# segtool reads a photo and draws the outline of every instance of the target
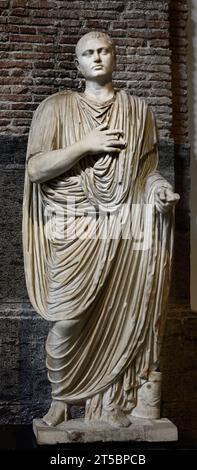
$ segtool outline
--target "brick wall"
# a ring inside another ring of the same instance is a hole
[[[93,29],[101,29],[108,32],[114,38],[117,45],[117,69],[114,82],[116,86],[126,88],[132,93],[146,97],[148,102],[152,105],[157,115],[158,125],[161,131],[161,137],[169,137],[172,123],[171,74],[171,64],[169,42],[169,0],[157,1],[96,1],[90,2],[86,1],[34,0],[30,1],[20,0],[0,0],[0,29],[2,38],[0,63],[1,71],[0,83],[1,101],[0,133],[26,134],[32,117],[32,113],[45,97],[63,88],[77,88],[79,84],[79,78],[73,62],[74,45],[81,35]]]
[[[137,95],[146,97],[155,110],[161,137],[173,137],[177,140],[183,142],[187,141],[187,75],[186,64],[187,50],[186,25],[188,9],[186,0],[145,1],[95,1],[90,3],[86,1],[42,0],[0,0],[0,30],[2,39],[0,61],[1,72],[0,85],[1,104],[0,131],[18,134],[26,134],[32,117],[32,112],[45,97],[63,88],[78,88],[79,82],[73,60],[74,46],[79,36],[90,30],[100,28],[109,32],[113,37],[117,45],[118,67],[115,77],[115,85],[126,88]]]
[[[176,142],[182,143],[184,142],[188,142],[188,114],[187,91],[187,33],[188,5],[186,1],[173,0],[170,4],[170,46],[172,54],[172,108],[173,112],[172,131],[172,135]]]

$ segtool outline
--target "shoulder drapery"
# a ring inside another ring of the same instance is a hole
[[[73,402],[101,392],[114,383],[132,367],[132,387],[137,381],[137,377],[147,376],[149,370],[157,363],[167,304],[172,251],[173,214],[162,216],[156,212],[154,205],[154,192],[158,187],[169,185],[156,171],[158,157],[156,148],[157,134],[153,114],[144,101],[120,91],[116,93],[115,99],[101,106],[74,92],[61,93],[54,95],[43,102],[35,113],[30,132],[26,161],[34,155],[68,146],[79,140],[92,129],[103,122],[107,123],[109,128],[123,128],[128,147],[117,156],[107,155],[85,157],[67,173],[45,183],[37,184],[30,182],[26,170],[23,213],[23,239],[26,282],[30,299],[35,310],[49,321],[68,320],[84,322],[79,335],[59,344],[59,351],[54,354],[59,358],[65,373],[65,379],[57,383],[54,398]],[[61,228],[61,236],[45,230],[51,213],[56,214],[56,222]],[[55,383],[54,374],[54,355],[48,346],[48,366],[51,382]]]

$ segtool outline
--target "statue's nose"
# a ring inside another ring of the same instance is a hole
[[[100,62],[100,56],[98,52],[95,52],[94,55],[94,61],[96,62]]]

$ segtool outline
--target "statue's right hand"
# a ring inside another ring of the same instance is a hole
[[[94,155],[101,153],[116,153],[121,151],[122,149],[126,148],[127,144],[124,138],[124,132],[120,129],[109,129],[106,124],[102,124],[97,127],[86,135],[83,140],[88,152]]]

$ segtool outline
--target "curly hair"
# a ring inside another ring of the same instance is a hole
[[[105,39],[107,43],[111,46],[114,57],[116,56],[115,46],[114,42],[107,33],[100,31],[91,31],[82,36],[79,40],[76,45],[76,49],[75,50],[77,58],[81,49],[84,45],[88,39],[93,38],[97,38],[95,39],[101,38]]]

